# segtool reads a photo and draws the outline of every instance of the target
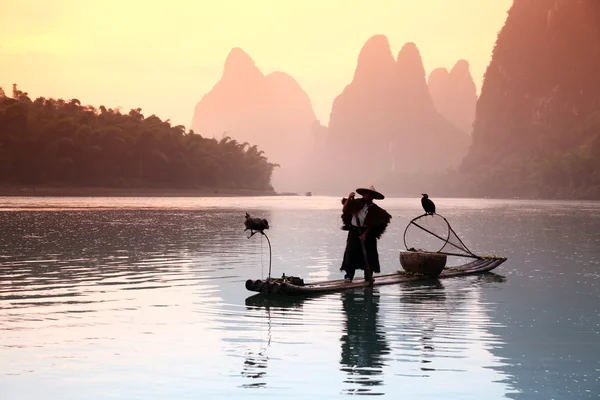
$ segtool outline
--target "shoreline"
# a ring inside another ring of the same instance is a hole
[[[44,186],[36,187],[0,187],[0,197],[231,197],[294,196],[298,193],[278,193],[274,191],[262,190],[238,189],[212,189],[208,188],[196,189],[147,188],[121,188],[99,187],[48,187]]]
[[[21,187],[0,186],[0,197],[275,197],[292,196],[309,197],[305,194],[293,192],[280,192],[264,190],[238,189],[213,189],[209,188],[187,189],[157,188],[121,188],[99,187],[63,187],[57,186]],[[504,200],[554,201],[589,201],[596,202],[600,199],[589,198],[550,197],[546,198],[512,197],[473,197],[441,195],[437,198],[459,199]],[[393,194],[385,197],[392,198],[417,198],[421,196],[406,194]],[[342,197],[335,195],[320,194],[315,196]]]

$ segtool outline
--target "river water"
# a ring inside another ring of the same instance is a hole
[[[341,278],[339,270],[346,234],[339,229],[340,198],[314,197],[220,198],[0,198],[0,399],[116,399],[297,398],[340,398],[350,394],[381,395],[414,399],[597,399],[600,395],[600,203],[434,199],[438,209],[474,253],[508,256],[508,261],[489,274],[371,288],[299,299],[265,299],[245,290],[244,281],[268,275],[269,255],[267,242],[260,234],[248,239],[243,224],[245,211],[269,220],[273,275],[296,275],[308,281]],[[399,270],[398,251],[404,249],[403,232],[410,219],[422,213],[418,199],[387,199],[378,203],[393,215],[392,223],[378,244],[383,273]]]

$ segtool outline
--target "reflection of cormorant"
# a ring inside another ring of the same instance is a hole
[[[269,309],[267,306],[268,336],[266,346],[260,348],[258,352],[247,352],[242,372],[242,376],[252,379],[253,381],[250,383],[242,385],[242,387],[262,387],[266,386],[266,382],[262,379],[266,376],[268,363],[267,349],[270,347],[271,337],[271,318]]]
[[[262,343],[258,352],[247,351],[242,372],[242,376],[252,379],[250,383],[242,385],[244,387],[263,387],[267,385],[265,380],[267,372],[268,360],[267,350],[270,346],[271,340],[271,315],[272,311],[276,315],[283,316],[289,313],[297,313],[301,310],[306,297],[270,296],[264,293],[259,293],[245,299],[247,310],[255,310],[264,309],[266,313],[266,318],[268,326],[267,331],[268,338],[266,344]]]
[[[341,348],[342,352],[341,357],[342,371],[347,372],[349,378],[344,382],[353,384],[357,383],[368,387],[382,385],[382,380],[374,376],[383,374],[381,370],[384,365],[382,356],[390,352],[385,336],[378,321],[379,292],[373,288],[365,288],[361,290],[348,291],[342,294],[344,312],[346,319],[344,334],[341,338],[342,343]],[[373,389],[361,388],[363,389],[350,389],[349,392],[369,392]]]
[[[428,198],[428,194],[422,194],[423,198],[422,196],[421,203],[423,208],[426,213],[431,215],[435,214],[436,210],[435,205],[432,200]]]
[[[266,354],[266,349],[263,349],[257,353],[249,352],[246,356],[242,373],[242,376],[253,379],[256,379],[257,381],[247,384],[242,385],[242,387],[262,387],[266,386],[266,382],[259,380],[266,375],[266,372],[268,356]]]
[[[442,280],[406,282],[400,285],[400,304],[405,326],[400,326],[397,331],[406,331],[419,332],[418,343],[414,340],[404,342],[404,346],[412,351],[420,350],[420,366],[416,376],[428,376],[431,372],[440,370],[436,358],[445,357],[449,351],[456,351],[448,347],[447,337],[460,340],[465,335],[462,324],[463,317],[459,316],[473,292],[483,284],[491,282],[500,282],[505,278],[493,273],[488,273],[455,280]],[[439,341],[440,337],[443,338],[441,347]]]
[[[421,333],[419,341],[421,348],[421,365],[420,370],[426,372],[436,370],[429,365],[435,356],[435,347],[434,342],[435,332],[437,325],[440,321],[434,317],[436,314],[447,315],[449,310],[445,309],[446,293],[444,286],[440,280],[425,282],[408,282],[402,285],[402,290],[400,294],[401,303],[408,305],[414,311],[415,319],[421,320],[419,322]]]

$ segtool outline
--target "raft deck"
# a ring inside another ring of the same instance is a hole
[[[412,274],[402,271],[397,271],[396,273],[381,275],[376,275],[373,282],[366,281],[361,278],[356,279],[352,282],[347,283],[342,279],[309,283],[302,285],[295,285],[288,282],[277,282],[281,279],[272,279],[271,281],[251,280],[246,281],[246,287],[249,291],[283,295],[302,295],[342,291],[357,288],[372,286],[379,286],[395,284],[403,282],[447,278],[488,272],[494,269],[507,260],[503,257],[490,257],[480,259],[460,266],[452,267],[446,267],[441,274],[436,277],[418,274]]]

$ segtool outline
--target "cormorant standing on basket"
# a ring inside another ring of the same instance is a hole
[[[436,209],[435,205],[431,199],[429,199],[427,194],[422,194],[421,204],[426,214],[432,215],[435,214]]]
[[[372,186],[368,188],[360,188],[355,191],[363,197],[359,199],[354,199],[355,193],[351,192],[348,197],[342,199],[342,219],[344,223],[343,229],[348,231],[347,241],[342,264],[340,270],[346,272],[345,277],[346,282],[352,282],[356,269],[364,270],[365,280],[373,281],[373,273],[380,273],[380,267],[377,248],[377,241],[385,231],[391,219],[391,215],[380,207],[373,203],[373,200],[384,200],[384,195],[378,192]]]

